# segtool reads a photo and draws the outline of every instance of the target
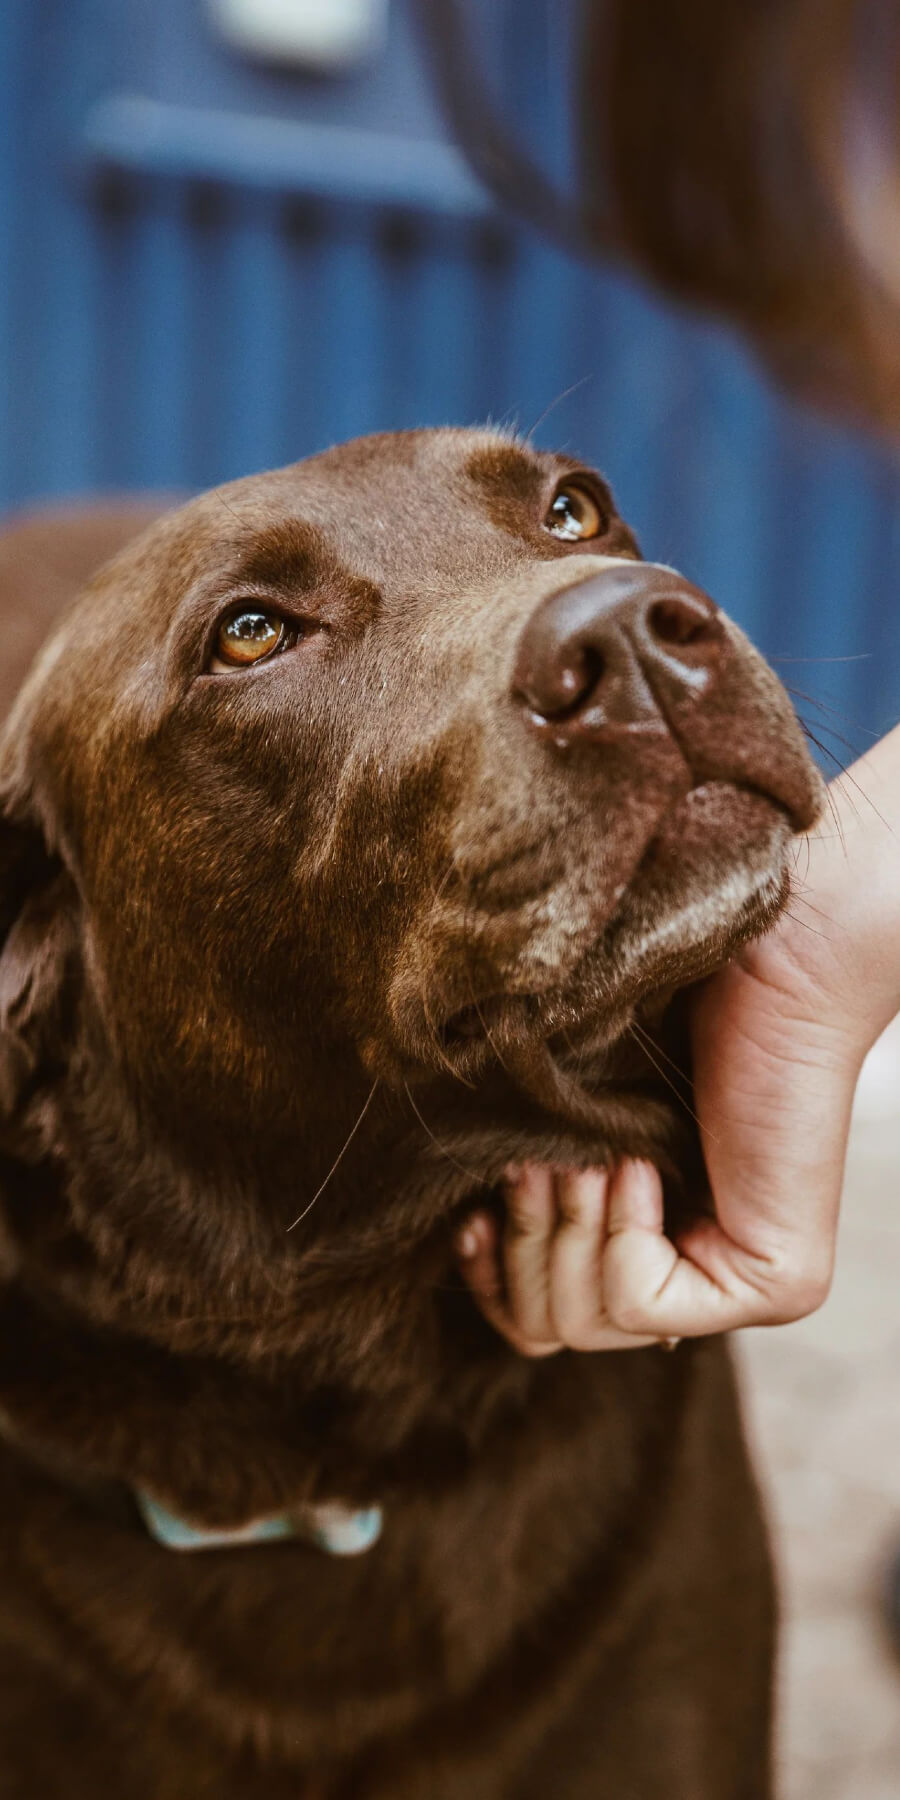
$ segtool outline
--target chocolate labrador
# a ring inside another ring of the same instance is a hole
[[[668,998],[772,923],[787,895],[794,837],[814,821],[820,786],[777,678],[711,600],[668,568],[644,562],[604,483],[591,469],[485,430],[375,436],[210,493],[156,522],[103,568],[56,627],[13,704],[0,745],[0,1176],[2,1183],[0,1790],[4,1800],[289,1800],[766,1800],[773,1608],[768,1551],[724,1341],[525,1361],[488,1329],[454,1270],[454,1232],[517,1157],[585,1167],[629,1151],[658,1162],[673,1220],[706,1204],[690,1114],[641,1045],[676,1056],[678,1003]],[[30,602],[11,577],[8,556],[4,632],[19,627]],[[106,549],[135,529],[132,515],[99,529]]]

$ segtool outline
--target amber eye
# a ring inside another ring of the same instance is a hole
[[[602,535],[606,530],[608,521],[604,518],[599,506],[587,489],[575,483],[570,483],[558,490],[544,519],[544,528],[557,538],[567,541],[587,540]]]
[[[285,646],[288,636],[288,627],[277,614],[247,607],[230,615],[220,624],[215,638],[212,661],[212,669],[244,667],[257,663]]]

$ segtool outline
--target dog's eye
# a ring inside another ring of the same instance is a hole
[[[598,504],[586,488],[572,481],[558,490],[544,518],[544,528],[557,538],[567,541],[592,539],[603,534],[607,528],[608,522],[604,517]]]
[[[285,647],[290,634],[285,621],[276,614],[254,608],[246,607],[229,615],[219,626],[215,639],[211,665],[213,669],[244,667],[257,663]]]

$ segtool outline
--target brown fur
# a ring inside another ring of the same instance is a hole
[[[540,521],[568,461],[477,432],[374,437],[201,498],[150,528],[99,573],[58,628],[13,708],[0,746],[2,950],[0,957],[2,1570],[0,1685],[3,1800],[92,1800],[105,1784],[138,1800],[444,1800],[588,1800],[765,1800],[773,1601],[768,1556],[724,1344],[523,1362],[485,1326],[454,1272],[453,1231],[469,1205],[491,1196],[511,1156],[590,1164],[624,1149],[654,1156],[666,1172],[672,1209],[703,1203],[689,1117],[627,1030],[637,1014],[665,1038],[664,997],[768,923],[782,902],[791,835],[814,817],[819,790],[783,690],[731,625],[709,698],[664,700],[669,732],[646,751],[556,749],[528,729],[510,684],[520,632],[543,599],[637,548],[612,509],[606,535],[587,547],[550,540]],[[199,1525],[230,1525],[321,1499],[385,1507],[384,1537],[366,1556],[340,1561],[299,1543],[178,1556],[151,1542],[131,1499],[139,1486]],[[306,623],[297,647],[249,672],[206,673],[216,618],[248,591]],[[725,873],[762,870],[753,900],[709,907]],[[707,908],[669,944],[652,934],[692,900]],[[22,590],[13,559],[3,615],[15,620]]]

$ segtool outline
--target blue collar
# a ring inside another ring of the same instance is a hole
[[[148,1530],[158,1543],[169,1549],[183,1551],[240,1547],[293,1539],[304,1541],[332,1555],[351,1556],[368,1550],[381,1536],[383,1520],[381,1508],[376,1506],[356,1512],[338,1503],[309,1506],[292,1513],[266,1517],[232,1530],[209,1530],[193,1526],[172,1514],[145,1491],[135,1489],[135,1499]]]

